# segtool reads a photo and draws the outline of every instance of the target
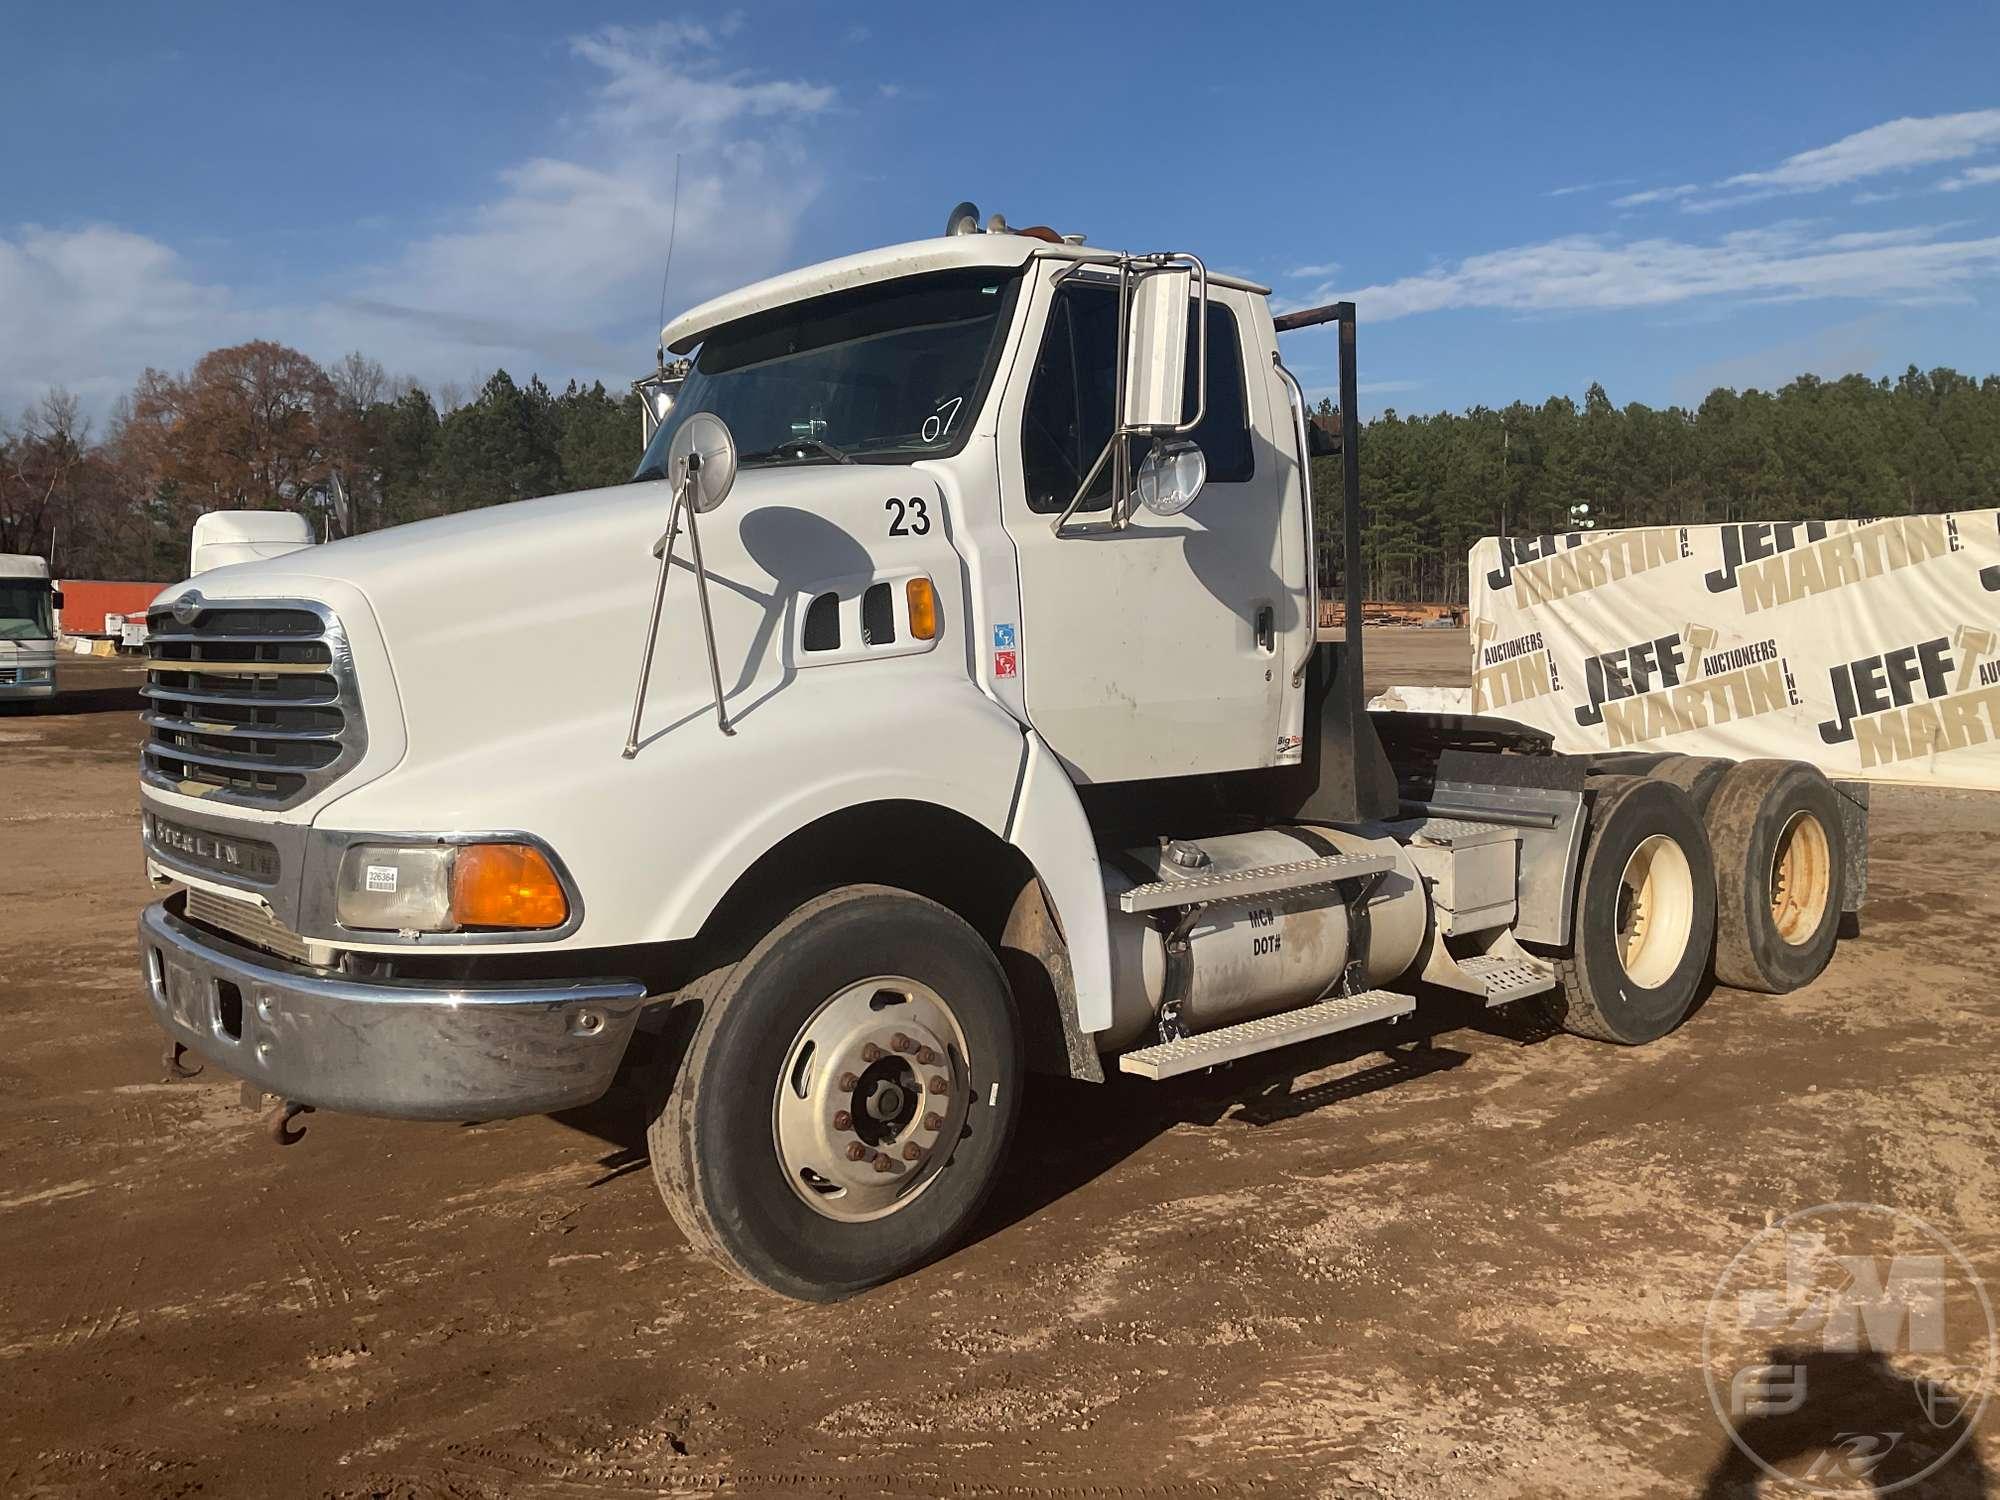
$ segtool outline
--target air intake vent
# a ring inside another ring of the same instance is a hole
[[[277,808],[292,807],[357,763],[366,744],[351,655],[336,617],[318,605],[287,603],[207,607],[188,625],[164,609],[149,615],[149,651],[142,775],[150,784],[221,803]]]
[[[839,599],[836,594],[829,592],[817,596],[808,607],[802,629],[802,647],[806,652],[836,651],[840,645]]]

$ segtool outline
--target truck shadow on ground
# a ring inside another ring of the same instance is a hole
[[[1765,1493],[1799,1493],[1798,1485],[1857,1494],[1907,1493],[1978,1500],[1995,1495],[1991,1475],[1972,1443],[1944,1458],[1980,1410],[1978,1392],[1902,1375],[1874,1350],[1852,1352],[1778,1347],[1764,1353],[1764,1365],[1791,1370],[1802,1400],[1797,1410],[1741,1417],[1704,1479],[1701,1500],[1744,1500]]]
[[[1537,1045],[1561,1033],[1530,1003],[1493,1013],[1447,996],[1421,1021],[1369,1027],[1251,1058],[1206,1073],[1155,1083],[1112,1072],[1103,1084],[1035,1074],[1027,1078],[1013,1144],[992,1195],[959,1248],[977,1243],[1039,1213],[1109,1173],[1178,1125],[1212,1127],[1230,1122],[1263,1129],[1464,1067],[1474,1055],[1439,1042],[1451,1032],[1475,1031],[1520,1045]],[[600,1187],[649,1166],[642,1088],[627,1084],[586,1108],[562,1112],[552,1117],[613,1147],[597,1163],[604,1171],[588,1185]],[[1377,1062],[1300,1087],[1300,1081],[1374,1056]],[[671,1034],[652,1043],[668,1056],[676,1044]],[[663,1056],[654,1056],[645,1066],[664,1066]]]

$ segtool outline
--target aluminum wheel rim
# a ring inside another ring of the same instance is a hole
[[[1685,853],[1676,841],[1662,833],[1645,838],[1631,854],[1622,873],[1618,902],[1616,942],[1619,960],[1631,982],[1651,990],[1665,984],[1682,962],[1692,931],[1694,898],[1692,873]]]
[[[1782,940],[1791,946],[1802,946],[1818,931],[1832,891],[1830,849],[1824,825],[1811,812],[1801,810],[1788,819],[1774,846],[1769,882],[1769,897],[1772,922]]]
[[[947,1002],[933,989],[905,976],[877,976],[848,986],[822,1002],[788,1046],[773,1093],[773,1145],[782,1173],[799,1198],[824,1217],[849,1223],[876,1219],[900,1210],[925,1191],[949,1159],[969,1106],[968,1050],[963,1029]]]

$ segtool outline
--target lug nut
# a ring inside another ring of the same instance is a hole
[[[870,1042],[863,1047],[861,1055],[864,1062],[871,1064],[880,1060],[884,1054],[877,1044]]]
[[[892,1050],[897,1053],[908,1053],[917,1049],[917,1044],[905,1034],[898,1032],[893,1037],[891,1043]]]
[[[913,1141],[908,1143],[903,1147],[902,1156],[905,1161],[913,1163],[921,1159],[923,1153],[921,1147]]]
[[[879,1153],[874,1157],[873,1164],[876,1173],[887,1173],[895,1170],[896,1164],[886,1153]]]
[[[838,1082],[839,1089],[844,1092],[851,1092],[857,1089],[860,1081],[858,1075],[852,1072],[846,1072],[841,1075]]]
[[[928,1082],[929,1093],[941,1095],[947,1092],[948,1085],[946,1079],[941,1075],[933,1075]]]
[[[939,1057],[935,1050],[927,1046],[917,1048],[916,1057],[921,1066],[933,1066],[938,1062]]]
[[[935,1112],[927,1112],[924,1117],[923,1124],[923,1130],[934,1133],[940,1131],[945,1123],[941,1115]]]
[[[852,1118],[850,1112],[843,1109],[835,1112],[832,1119],[833,1128],[837,1131],[848,1131],[852,1125]]]
[[[849,1143],[846,1152],[847,1159],[852,1162],[859,1162],[868,1156],[868,1148],[858,1141]]]

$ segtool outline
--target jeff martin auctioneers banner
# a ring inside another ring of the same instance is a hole
[[[1736,523],[1481,540],[1470,552],[1473,708],[1552,731],[1558,751],[1630,749],[1808,760],[1835,777],[2000,789],[2000,510],[1857,521]]]

